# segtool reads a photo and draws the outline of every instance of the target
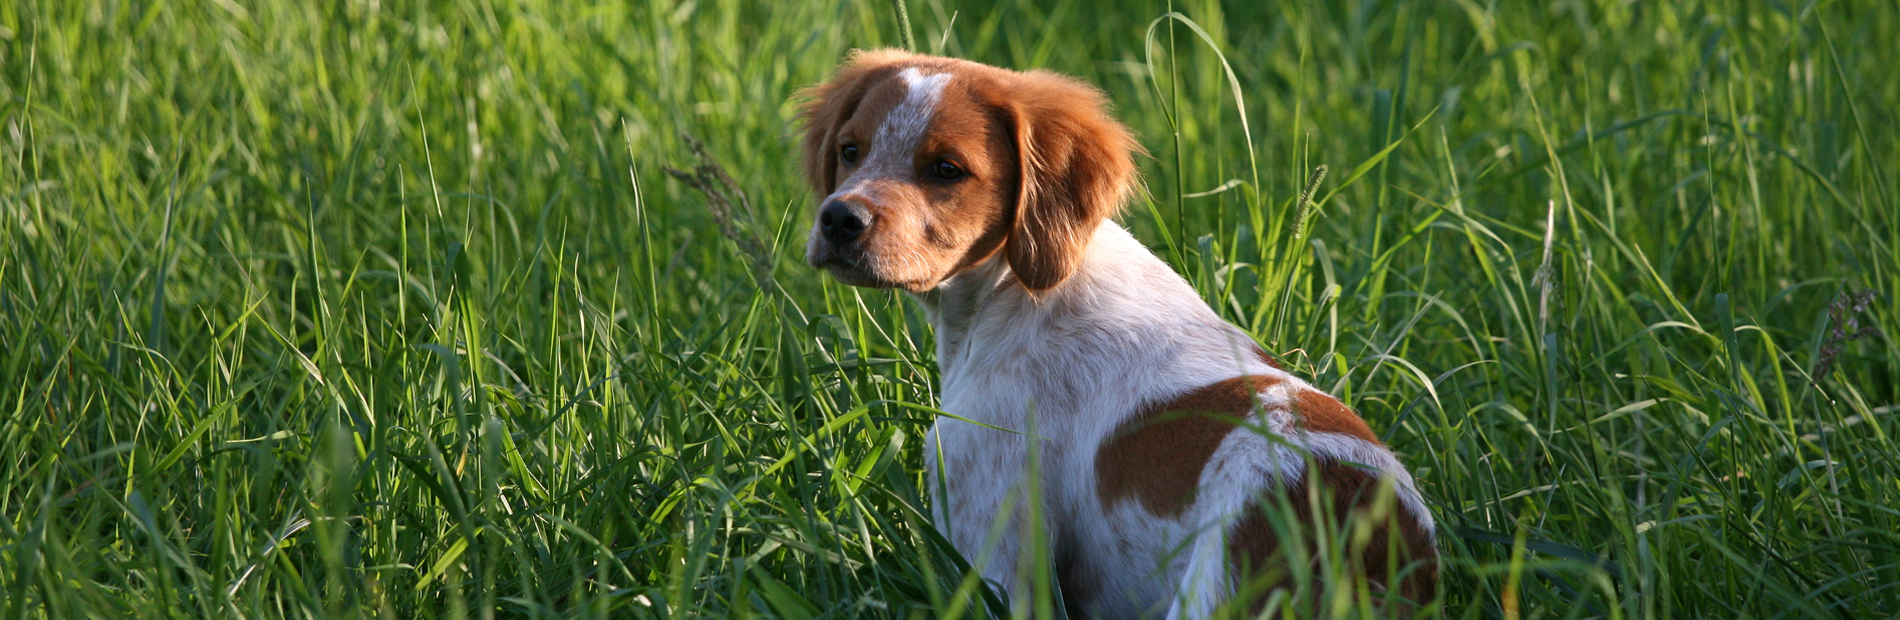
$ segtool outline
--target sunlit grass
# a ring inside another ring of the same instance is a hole
[[[928,524],[920,445],[937,401],[931,332],[899,295],[839,287],[800,263],[810,201],[795,172],[792,93],[824,77],[848,48],[901,44],[892,2],[168,2],[26,0],[0,7],[0,486],[0,617],[910,617],[1003,610]],[[1900,15],[1890,3],[1319,3],[906,3],[916,48],[1014,67],[1059,69],[1102,85],[1146,146],[1144,195],[1122,218],[1229,318],[1361,411],[1411,468],[1441,524],[1446,617],[1888,617],[1900,606],[1900,366],[1893,334],[1900,333],[1900,82],[1891,79]],[[736,184],[725,210],[661,169],[699,165],[683,134],[698,137]],[[1295,207],[1314,167],[1330,166],[1311,214]]]

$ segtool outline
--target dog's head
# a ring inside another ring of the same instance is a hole
[[[1104,96],[1092,86],[1044,71],[1016,72],[966,61],[884,50],[854,53],[831,80],[806,91],[804,167],[819,202],[806,259],[847,284],[923,292],[1003,251],[1015,278],[1033,292],[1053,288],[1074,272],[1092,232],[1123,203],[1136,177],[1130,153],[1139,147],[1125,127],[1106,114]]]

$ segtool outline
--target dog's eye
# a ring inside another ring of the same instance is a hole
[[[931,173],[938,178],[946,180],[950,180],[962,177],[965,171],[956,164],[948,160],[940,160],[931,166]]]
[[[848,163],[856,163],[858,159],[859,154],[857,145],[851,144],[845,144],[840,147],[839,155],[842,160]]]

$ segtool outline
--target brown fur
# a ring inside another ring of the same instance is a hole
[[[1221,442],[1254,407],[1258,393],[1278,382],[1265,376],[1245,376],[1228,379],[1185,393],[1169,401],[1152,405],[1133,415],[1096,451],[1097,494],[1104,507],[1109,507],[1131,495],[1152,514],[1177,517],[1191,502],[1205,465]]]
[[[1098,497],[1106,508],[1131,497],[1156,516],[1179,517],[1192,502],[1204,468],[1226,436],[1254,411],[1259,393],[1279,382],[1268,376],[1243,376],[1217,382],[1139,410],[1099,447],[1095,458]],[[1399,596],[1414,602],[1427,602],[1435,596],[1437,579],[1436,552],[1430,533],[1423,530],[1395,497],[1387,501],[1390,511],[1368,524],[1371,529],[1364,547],[1358,549],[1351,570],[1383,588],[1389,583],[1394,565],[1404,573]],[[1345,463],[1322,459],[1314,463],[1313,475],[1284,487],[1285,501],[1292,502],[1294,516],[1308,542],[1308,557],[1318,552],[1310,543],[1319,515],[1331,527],[1347,533],[1357,517],[1369,515],[1381,489],[1377,475]],[[1278,539],[1261,506],[1255,506],[1233,527],[1228,548],[1239,575],[1252,582],[1271,578],[1275,587],[1289,586]],[[1293,389],[1290,407],[1296,423],[1309,431],[1348,435],[1381,446],[1364,421],[1337,400],[1314,389]],[[1398,525],[1397,556],[1391,555],[1393,522]],[[1272,588],[1254,588],[1261,594]]]
[[[1078,266],[1087,243],[1101,221],[1114,215],[1134,186],[1135,171],[1130,154],[1141,150],[1128,129],[1108,115],[1106,100],[1099,90],[1073,79],[1048,72],[1034,71],[1021,74],[1010,96],[1012,107],[1008,110],[1015,132],[1022,179],[1013,228],[1005,250],[1010,266],[1023,285],[1031,290],[1047,290],[1064,281]]]
[[[1437,588],[1437,553],[1430,532],[1423,530],[1395,497],[1384,502],[1392,508],[1384,515],[1371,514],[1382,490],[1380,480],[1373,474],[1353,466],[1329,460],[1314,461],[1310,475],[1286,487],[1283,501],[1291,503],[1293,520],[1317,578],[1319,548],[1314,539],[1322,517],[1334,536],[1347,536],[1351,574],[1364,575],[1373,587],[1376,601],[1395,575],[1399,575],[1398,595],[1416,605],[1435,600]],[[1229,556],[1243,580],[1240,593],[1262,597],[1276,588],[1290,588],[1294,585],[1284,562],[1294,560],[1292,554],[1281,554],[1280,540],[1262,507],[1256,505],[1235,525],[1228,540]],[[1362,547],[1351,539],[1361,517],[1371,530]],[[1392,541],[1392,525],[1397,525],[1398,541]],[[1387,610],[1403,616],[1407,610]]]
[[[1279,382],[1268,376],[1243,376],[1217,382],[1145,408],[1129,418],[1096,452],[1097,492],[1105,506],[1132,495],[1154,515],[1178,515],[1190,501],[1206,463],[1229,432],[1254,409],[1259,393]],[[1365,422],[1336,399],[1313,389],[1293,389],[1291,410],[1297,423],[1309,431],[1349,435],[1375,445],[1383,445]]]
[[[955,232],[966,246],[942,272],[940,278],[947,278],[979,264],[993,256],[1008,238],[1013,189],[1020,183],[1020,168],[1007,129],[1007,122],[988,87],[992,84],[973,78],[952,82],[934,119],[936,126],[973,128],[965,131],[931,131],[923,149],[929,153],[956,153],[958,163],[982,182],[982,187],[958,195],[948,191],[930,197],[932,203],[948,206],[936,210],[936,218],[943,230]]]
[[[1375,445],[1383,445],[1362,418],[1334,397],[1316,390],[1304,389],[1294,391],[1291,399],[1296,418],[1309,431],[1349,435]]]

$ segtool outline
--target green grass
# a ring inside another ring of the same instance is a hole
[[[848,48],[902,44],[894,2],[231,1],[20,0],[0,9],[0,596],[0,617],[905,617],[982,612],[960,560],[927,528],[919,450],[937,396],[930,330],[901,295],[841,288],[800,263],[811,200],[795,174],[793,93],[825,75]],[[903,1],[917,48],[1013,67],[1062,70],[1102,84],[1146,146],[1146,195],[1122,218],[1229,317],[1363,413],[1411,467],[1441,524],[1447,618],[1893,617],[1900,598],[1900,81],[1893,79],[1900,7],[1890,0],[1653,2],[1128,3]],[[701,137],[745,198],[725,212],[661,169],[698,164],[680,133]],[[1332,167],[1310,218],[1291,208],[1310,169]],[[1847,318],[1885,333],[1842,344],[1834,332]],[[1866,307],[1829,311],[1838,293],[1880,291]]]

